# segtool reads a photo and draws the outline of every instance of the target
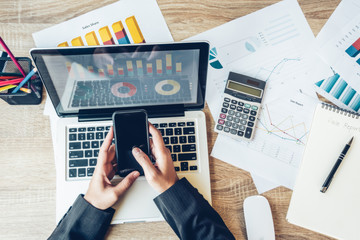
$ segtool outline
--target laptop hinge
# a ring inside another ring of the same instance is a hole
[[[112,114],[107,113],[104,113],[100,114],[82,114],[78,116],[78,122],[82,122],[97,121],[105,121],[112,120]]]

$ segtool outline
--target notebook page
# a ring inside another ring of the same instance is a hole
[[[360,239],[360,230],[359,232],[360,221],[360,119],[338,110],[330,110],[320,104],[316,108],[307,144],[304,153],[302,162],[296,182],[287,215],[287,219],[289,222],[332,237],[343,239]],[[326,193],[321,193],[320,190],[325,180],[346,144],[353,135],[354,139],[348,152],[337,171]]]

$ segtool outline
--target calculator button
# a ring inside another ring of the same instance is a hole
[[[245,120],[240,120],[240,124],[245,125],[246,125],[247,121]]]
[[[252,129],[253,128],[248,128],[250,127],[246,128],[245,135],[246,138],[250,138],[251,137]]]
[[[75,128],[71,128],[70,127],[69,132],[77,132],[77,129]]]
[[[169,127],[176,127],[176,123],[172,122],[174,123],[169,123]]]
[[[245,104],[242,102],[238,102],[239,107],[240,106],[243,106]]]
[[[250,127],[253,127],[254,125],[254,123],[252,122],[248,122],[248,124],[246,124]]]
[[[254,116],[258,113],[255,111],[251,111],[250,114]]]
[[[251,105],[249,104],[245,104],[244,107],[246,108],[250,108]]]
[[[239,136],[243,136],[244,134],[244,132],[240,131],[238,131],[237,134]]]
[[[219,130],[223,130],[223,126],[221,125],[217,125],[217,129]]]
[[[239,130],[244,131],[245,130],[245,126],[244,125],[240,125],[239,128]]]
[[[225,107],[225,108],[229,107],[229,103],[225,102],[223,103],[223,107]]]
[[[235,110],[236,109],[236,105],[231,104],[230,107],[230,109]]]
[[[178,126],[185,126],[185,122],[178,122]]]
[[[250,107],[254,110],[258,110],[258,108],[259,107],[255,106]]]
[[[235,129],[231,129],[230,132],[231,134],[236,135],[237,134],[237,130]]]
[[[226,127],[230,127],[232,123],[230,121],[226,121],[225,124]]]
[[[227,116],[227,120],[232,121],[233,119],[233,117],[231,116]]]
[[[233,122],[232,127],[236,129],[236,127],[237,129],[239,125],[236,123],[234,123]]]
[[[243,111],[243,107],[239,106],[237,107],[237,111],[242,112]]]
[[[229,115],[234,115],[235,113],[235,111],[234,110],[230,110],[229,113]]]
[[[240,121],[240,119],[238,118],[234,118],[234,122],[237,123],[241,122]]]
[[[226,117],[226,115],[224,114],[220,114],[220,118],[223,119],[227,118]]]
[[[235,114],[236,117],[241,117],[241,113],[237,112]]]
[[[248,115],[244,114],[242,115],[242,119],[246,119],[244,120],[248,119]]]
[[[250,111],[250,110],[246,108],[244,109],[243,110],[244,113],[248,114]]]
[[[225,127],[224,130],[224,132],[229,132],[230,130],[230,128],[229,127]]]
[[[224,100],[226,102],[230,102],[230,99],[225,97]]]
[[[220,120],[219,118],[218,123],[222,125],[225,123],[225,120],[221,119]]]
[[[255,117],[254,116],[250,116],[249,119],[251,121],[255,121]]]
[[[237,104],[237,101],[235,100],[231,100],[232,105],[233,104]]]
[[[187,122],[186,125],[189,126],[194,126],[196,124],[193,122]]]
[[[228,111],[228,109],[224,108],[222,108],[221,111],[223,113],[227,113]]]

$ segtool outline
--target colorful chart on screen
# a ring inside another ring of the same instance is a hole
[[[116,97],[122,98],[126,98],[131,97],[136,94],[137,90],[135,86],[133,84],[126,82],[120,82],[111,86],[111,93]]]
[[[73,108],[94,108],[98,106],[126,106],[149,105],[179,104],[190,103],[196,101],[197,84],[194,80],[193,75],[197,76],[197,67],[193,65],[189,58],[193,58],[192,52],[185,54],[183,52],[179,54],[168,52],[162,52],[155,55],[150,52],[139,54],[136,58],[125,55],[108,54],[100,55],[93,59],[85,61],[80,57],[73,62],[68,61],[64,63],[64,68],[70,79],[74,79],[74,89],[68,107]]]

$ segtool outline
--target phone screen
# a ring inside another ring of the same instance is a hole
[[[149,138],[148,125],[147,114],[145,110],[135,110],[133,111],[127,111],[115,112],[113,116],[114,131],[115,137],[116,148],[116,152],[118,167],[118,174],[121,176],[125,176],[131,172],[135,170],[139,171],[140,175],[144,175],[143,170],[136,160],[132,154],[132,148],[135,146],[140,148],[144,153],[149,154]]]

